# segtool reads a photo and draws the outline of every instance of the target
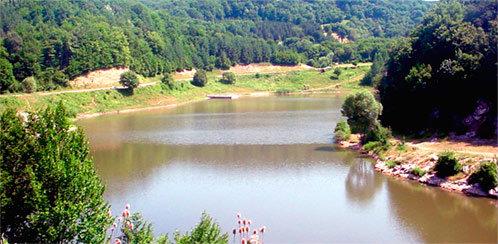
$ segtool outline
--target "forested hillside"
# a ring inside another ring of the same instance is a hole
[[[65,85],[70,78],[95,69],[118,66],[128,66],[141,75],[150,76],[181,69],[196,67],[208,70],[215,68],[225,68],[238,63],[270,62],[289,65],[301,62],[323,68],[334,62],[371,61],[376,53],[385,50],[392,37],[402,36],[419,21],[430,4],[422,1],[388,1],[380,0],[346,1],[270,1],[248,0],[243,1],[227,0],[194,1],[160,0],[89,0],[85,1],[71,0],[25,0],[15,1],[0,1],[0,92],[11,92],[53,89]],[[348,43],[340,42],[333,35],[346,39]]]
[[[444,1],[429,13],[408,39],[400,41],[390,53],[385,69],[376,71],[383,74],[379,87],[380,98],[384,108],[382,122],[396,131],[418,135],[455,132],[460,135],[468,132],[467,136],[474,136],[495,138],[497,129],[497,33],[498,27],[496,1],[459,2],[455,1]]]

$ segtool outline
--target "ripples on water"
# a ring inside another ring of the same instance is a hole
[[[490,200],[469,198],[408,182],[390,179],[376,173],[370,161],[348,151],[338,150],[331,144],[333,127],[340,118],[341,98],[327,97],[269,97],[228,101],[213,100],[183,106],[172,110],[101,117],[80,122],[87,131],[98,171],[107,186],[106,196],[116,213],[127,201],[154,224],[157,233],[171,233],[178,229],[186,231],[195,224],[204,210],[216,218],[226,231],[232,230],[235,212],[241,212],[251,217],[255,223],[269,226],[266,242],[318,242],[425,242],[460,241],[467,242],[497,242],[497,209],[490,204]]]

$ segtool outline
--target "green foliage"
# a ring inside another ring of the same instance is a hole
[[[400,152],[405,152],[407,151],[407,147],[405,142],[404,141],[400,141],[402,142],[400,143],[396,146],[396,150]]]
[[[0,56],[0,92],[11,91],[11,92],[16,91],[16,80],[13,73],[13,67],[11,63],[6,59]]]
[[[225,52],[222,52],[220,56],[217,60],[216,64],[216,68],[218,68],[224,70],[228,70],[232,64],[230,60],[227,56]]]
[[[336,141],[340,142],[341,141],[345,141],[350,139],[351,133],[350,127],[346,121],[339,121],[336,126],[334,132],[334,136]]]
[[[496,131],[497,97],[496,67],[497,39],[496,33],[498,6],[492,1],[460,1],[449,0],[438,2],[433,10],[425,16],[420,26],[413,31],[411,37],[399,41],[392,50],[386,63],[384,75],[378,87],[380,97],[384,110],[381,120],[397,132],[420,135],[430,133],[446,134],[452,132],[460,134],[470,133],[482,137],[495,138]],[[482,112],[478,117],[473,114]]]
[[[400,165],[400,162],[398,161],[392,160],[388,160],[390,161],[386,161],[385,164],[387,167],[391,169],[398,165]]]
[[[236,77],[234,73],[232,72],[225,72],[222,74],[222,78],[220,80],[221,83],[226,84],[235,84],[236,80]]]
[[[154,237],[151,223],[147,223],[139,213],[135,213],[130,216],[123,218],[123,224],[121,228],[122,235],[118,238],[125,243],[135,244],[148,243],[152,243]]]
[[[206,1],[184,0],[153,1],[117,0],[102,1],[98,0],[77,1],[60,0],[56,1],[0,1],[0,21],[4,26],[0,48],[10,55],[0,55],[0,74],[7,74],[8,79],[1,79],[0,92],[14,91],[15,85],[27,77],[36,76],[40,90],[49,90],[62,86],[51,79],[53,72],[41,75],[47,70],[61,71],[67,80],[93,70],[125,65],[138,74],[149,77],[176,70],[195,68],[209,70],[214,68],[227,69],[232,65],[240,63],[245,64],[271,61],[280,64],[290,65],[299,63],[301,59],[312,60],[315,67],[326,67],[332,62],[371,61],[375,53],[386,48],[390,37],[404,36],[410,28],[421,21],[421,17],[431,4],[421,1],[409,1],[395,2],[384,0],[374,2],[366,0],[348,1],[234,1],[210,0]],[[341,44],[332,37],[332,33],[355,41]]]
[[[370,70],[369,71],[361,81],[361,84],[367,86],[377,86],[380,82],[385,71],[385,64],[388,57],[387,56],[387,52],[383,51],[379,52],[377,52],[374,56],[373,63]]]
[[[119,82],[125,87],[133,92],[133,90],[139,86],[138,76],[137,76],[135,72],[131,71],[128,71],[121,74]]]
[[[434,168],[434,169],[439,177],[445,177],[454,175],[461,171],[463,167],[461,163],[457,160],[453,152],[445,152],[438,155],[438,159]]]
[[[206,71],[204,70],[197,70],[194,76],[192,81],[192,85],[199,87],[203,87],[207,84],[208,80],[207,78]]]
[[[161,79],[161,83],[165,86],[169,88],[167,89],[173,90],[174,88],[174,83],[172,75],[169,73],[164,73],[162,78]]]
[[[44,111],[28,116],[26,121],[17,116],[13,110],[8,110],[1,115],[0,120],[0,156],[0,210],[2,223],[0,232],[11,242],[43,242],[47,243],[68,242],[103,243],[105,236],[105,230],[110,224],[112,220],[107,212],[109,208],[103,197],[104,187],[94,169],[89,153],[89,146],[82,131],[73,127],[69,121],[68,114],[60,103],[57,107],[49,107]]]
[[[172,78],[171,74],[167,73],[164,73],[162,78],[161,79],[161,86],[166,89],[173,91],[185,91],[189,89],[189,84],[186,83],[188,82],[182,81],[176,80],[176,81]]]
[[[338,78],[342,73],[342,69],[338,68],[335,68],[333,72]]]
[[[362,91],[348,96],[342,106],[341,112],[343,116],[347,117],[347,121],[350,126],[353,133],[366,133],[370,130],[377,126],[378,122],[377,120],[382,111],[382,105],[376,101],[373,95],[369,92],[365,91]]]
[[[27,93],[31,93],[36,91],[37,89],[37,85],[36,80],[35,78],[31,76],[24,79],[21,84],[22,88],[23,91]]]
[[[271,62],[274,64],[283,65],[298,65],[301,59],[298,53],[293,51],[279,51],[271,58]]]
[[[371,141],[363,145],[363,150],[375,153],[375,154],[379,155],[388,150],[389,150],[390,146],[390,144],[385,144],[378,141]]]
[[[222,233],[220,228],[216,222],[210,217],[205,213],[203,213],[201,219],[200,223],[198,223],[196,227],[189,233],[183,235],[178,232],[174,234],[174,239],[176,243],[180,244],[203,243],[228,243],[229,239],[227,233]]]
[[[340,79],[339,78],[339,77],[343,72],[342,73],[342,69],[339,68],[335,68],[333,71],[333,75],[329,77],[334,80]]]
[[[377,124],[367,131],[367,132],[362,138],[362,142],[365,143],[375,141],[385,145],[389,144],[389,140],[392,136],[392,135],[391,131],[387,128],[384,127],[379,124]]]
[[[494,188],[498,185],[498,181],[497,164],[494,162],[485,162],[480,164],[478,170],[471,174],[472,175],[468,178],[468,182],[472,184],[479,183],[480,187],[484,190],[487,191]]]
[[[422,89],[428,86],[430,81],[432,77],[432,69],[430,65],[421,64],[417,64],[411,68],[409,72],[405,78],[405,80],[407,84],[411,89],[415,91],[415,90]]]
[[[427,172],[426,171],[422,169],[417,166],[415,167],[411,170],[411,172],[412,174],[417,176],[420,177],[424,176]]]

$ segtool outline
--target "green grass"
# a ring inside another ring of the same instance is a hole
[[[398,165],[402,164],[401,163],[397,161],[393,160],[390,160],[386,162],[385,161],[385,165],[389,168],[391,169]]]
[[[72,114],[104,112],[123,109],[163,105],[179,102],[184,102],[202,99],[208,94],[234,92],[241,93],[257,91],[264,91],[280,93],[289,93],[328,87],[338,90],[344,90],[351,91],[359,89],[372,89],[367,87],[361,87],[359,83],[360,78],[368,71],[369,67],[360,67],[355,69],[345,68],[338,79],[329,79],[333,72],[332,70],[323,73],[313,70],[295,71],[284,73],[253,75],[237,75],[235,85],[228,85],[220,83],[217,71],[208,72],[208,84],[201,88],[191,85],[189,81],[176,81],[184,83],[183,89],[171,90],[160,84],[135,89],[133,96],[124,90],[106,90],[89,92],[56,94],[43,96],[39,94],[28,94],[21,96],[0,96],[0,112],[10,107],[18,110],[31,111],[39,109],[58,102],[62,100]],[[161,77],[157,77],[142,79],[141,83],[160,81]]]
[[[422,169],[417,166],[413,168],[411,172],[412,174],[417,176],[420,177],[424,176],[426,173],[426,171]]]

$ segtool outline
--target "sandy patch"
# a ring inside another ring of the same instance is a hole
[[[73,88],[96,88],[107,87],[115,85],[118,86],[120,77],[122,73],[130,70],[125,67],[113,67],[115,68],[101,69],[89,72],[83,75],[79,76],[74,79],[69,81],[69,85]]]

